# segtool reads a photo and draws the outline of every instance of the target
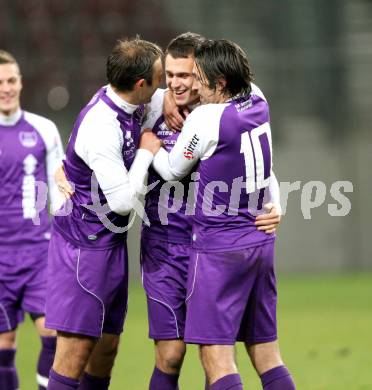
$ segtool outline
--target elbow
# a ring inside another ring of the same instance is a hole
[[[108,203],[110,210],[119,215],[124,216],[128,215],[134,207],[135,203],[134,199],[128,199],[126,200],[118,201],[108,200]]]
[[[163,180],[168,181],[176,181],[180,179],[180,177],[174,175],[170,172],[166,172],[168,173],[162,173],[161,176]]]
[[[125,216],[131,213],[132,208],[117,207],[117,208],[112,209],[112,211],[119,215],[124,216]]]
[[[169,168],[170,169],[161,169],[161,167],[155,167],[155,169],[162,178],[163,180],[168,181],[177,181],[182,179],[182,178],[187,175],[181,175]]]

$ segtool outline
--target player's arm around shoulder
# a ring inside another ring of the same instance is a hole
[[[164,116],[165,122],[168,128],[174,131],[181,131],[186,117],[188,116],[190,112],[189,107],[185,106],[181,108],[177,106],[173,95],[171,91],[167,89],[164,94],[163,114]]]

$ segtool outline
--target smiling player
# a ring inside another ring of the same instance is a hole
[[[150,390],[174,390],[178,388],[178,379],[187,347],[183,341],[185,328],[187,275],[191,250],[193,208],[187,198],[192,198],[193,189],[191,184],[193,175],[189,174],[179,183],[167,183],[150,167],[148,185],[160,181],[146,196],[145,208],[150,224],[143,224],[141,244],[141,258],[143,282],[147,297],[150,337],[155,340],[155,354],[156,364],[151,379]],[[179,111],[191,111],[200,104],[198,90],[193,89],[194,77],[193,73],[195,48],[204,38],[197,34],[185,33],[173,39],[166,50],[165,63],[166,82]],[[166,126],[163,110],[163,102],[160,98],[156,107],[154,107],[149,119],[144,125],[150,127],[163,143],[165,149],[170,153],[181,133],[175,133]],[[274,180],[271,190],[278,194],[277,184]],[[279,199],[272,200],[279,203]]]
[[[53,179],[54,172],[61,163],[63,156],[63,149],[58,131],[53,122],[40,116],[24,111],[20,107],[20,96],[22,88],[22,81],[19,67],[13,56],[4,51],[0,51],[0,230],[0,390],[18,390],[18,381],[14,361],[16,349],[16,329],[23,316],[23,312],[28,312],[33,320],[41,339],[42,348],[40,353],[37,372],[37,381],[41,390],[46,388],[55,350],[55,332],[45,328],[46,265],[50,230],[50,224],[47,209],[37,210],[37,196],[41,196],[36,188],[37,183],[48,183],[51,204],[53,211],[60,206],[61,199]],[[39,225],[33,222],[35,216],[39,218]]]

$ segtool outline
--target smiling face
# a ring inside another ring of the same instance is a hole
[[[177,106],[184,106],[198,102],[199,97],[196,90],[193,89],[194,77],[193,73],[194,59],[193,55],[186,58],[174,58],[171,54],[167,54],[165,61],[166,85],[172,92]]]
[[[17,64],[13,63],[7,63],[3,64],[0,64],[0,113],[4,115],[8,116],[12,114],[17,111],[20,106],[20,95],[22,88],[22,84],[20,72]]]

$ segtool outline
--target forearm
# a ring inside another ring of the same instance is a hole
[[[112,181],[103,178],[99,172],[95,172],[97,177],[98,182],[107,200],[110,209],[116,213],[122,215],[126,215],[130,213],[138,199],[139,195],[144,192],[146,178],[148,169],[153,159],[152,153],[143,149],[139,149],[129,171],[125,172],[121,171],[120,174],[121,175],[120,180]],[[112,178],[118,177],[118,175],[111,171]]]
[[[169,154],[164,148],[161,148],[154,158],[153,162],[153,166],[154,168],[161,177],[166,181],[171,181],[179,179],[183,177],[173,169],[170,163]]]
[[[269,186],[270,202],[271,203],[273,203],[276,207],[278,212],[281,214],[282,210],[281,211],[280,198],[280,188],[276,177],[273,171],[272,170],[271,174]]]

